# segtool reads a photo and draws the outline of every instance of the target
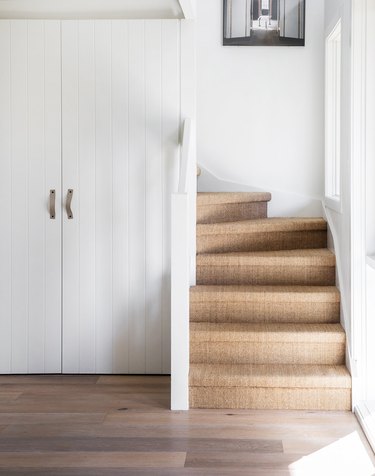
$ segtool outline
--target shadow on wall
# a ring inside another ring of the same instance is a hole
[[[323,217],[323,212],[321,198],[298,194],[291,192],[280,190],[266,190],[259,187],[255,187],[250,185],[237,183],[221,179],[200,165],[201,174],[198,178],[198,192],[262,192],[264,191],[272,193],[272,199],[269,203],[268,213],[269,217]]]

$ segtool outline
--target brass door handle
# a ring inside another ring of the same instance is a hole
[[[73,196],[73,189],[68,189],[67,195],[66,206],[66,210],[68,218],[69,219],[73,219],[73,213],[71,207],[72,200]]]
[[[49,207],[50,219],[55,219],[56,215],[55,210],[55,203],[56,193],[55,189],[51,189],[50,191],[49,198]]]

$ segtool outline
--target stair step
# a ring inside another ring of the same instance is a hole
[[[268,202],[271,198],[270,193],[261,193],[257,192],[251,193],[233,193],[225,192],[223,193],[198,193],[197,200],[197,223],[201,224],[239,221],[244,220],[267,218],[267,208]]]
[[[274,286],[234,285],[201,285],[190,288],[190,321],[195,322],[255,322],[306,323],[332,323],[339,322],[340,316],[340,294],[337,288],[333,286]]]
[[[275,409],[318,410],[351,410],[351,378],[348,371],[344,365],[337,366],[325,365],[257,365],[191,364],[190,369],[190,408]]]
[[[294,365],[274,364],[241,364],[237,365],[219,364],[191,364],[189,377],[190,385],[194,386],[203,387],[209,386],[218,387],[238,387],[251,386],[257,388],[271,388],[275,387],[286,388],[294,387],[299,388],[351,388],[351,378],[347,368],[343,365],[336,366],[324,365],[306,365],[298,364]]]
[[[216,253],[246,251],[272,251],[298,249],[305,249],[326,248],[327,244],[327,224],[325,220],[321,218],[268,218],[264,219],[251,220],[212,224],[197,224],[197,253]]]
[[[227,204],[233,203],[236,204],[241,203],[270,201],[272,197],[270,193],[266,192],[199,192],[197,195],[197,205],[200,206],[210,205]]]
[[[335,255],[327,249],[307,249],[305,250],[295,250],[248,252],[224,253],[215,253],[201,254],[197,256],[197,284],[247,284],[270,285],[335,285]]]
[[[243,364],[247,363],[260,364],[310,364],[339,365],[345,363],[345,332],[340,324],[299,324],[261,323],[206,323],[190,323],[190,362],[195,363],[212,363]]]

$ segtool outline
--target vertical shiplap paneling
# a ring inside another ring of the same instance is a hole
[[[129,211],[128,190],[129,182],[128,165],[129,161],[128,150],[129,137],[128,132],[129,76],[128,72],[129,62],[129,37],[128,22],[120,20],[112,22],[112,104],[112,150],[113,172],[113,244],[113,319],[113,373],[129,373],[129,311],[128,307],[129,295],[129,271],[128,267],[129,259],[129,234],[128,215]]]
[[[163,340],[163,364],[162,373],[170,373],[170,352],[171,348],[170,317],[170,275],[171,263],[170,259],[171,251],[170,228],[171,206],[171,193],[177,191],[179,163],[179,155],[178,151],[180,119],[180,55],[179,32],[180,25],[178,21],[163,20],[162,25],[162,119],[163,169],[163,234],[163,301],[162,318]]]
[[[12,284],[12,373],[27,373],[28,371],[29,291],[28,287],[29,267],[28,239],[29,235],[28,194],[28,176],[29,172],[28,153],[28,76],[27,65],[28,47],[27,43],[28,37],[28,26],[27,21],[11,22],[11,132],[12,186],[12,268],[11,276]]]
[[[95,50],[94,23],[90,21],[79,21],[78,26],[78,51],[79,56],[78,60],[79,74],[78,80],[79,108],[78,126],[79,144],[79,161],[78,174],[79,188],[78,192],[79,196],[79,281],[80,296],[79,307],[79,372],[84,373],[95,373],[96,351],[96,315],[95,306],[96,300],[95,285],[96,267],[95,254],[96,232],[95,226],[96,206],[96,171],[95,167],[96,153],[95,147],[96,141],[95,111],[96,107],[95,92]]]
[[[3,339],[1,366],[5,371],[20,372],[35,371],[56,372],[60,371],[60,220],[63,220],[63,372],[90,372],[169,373],[170,357],[170,277],[170,194],[177,187],[178,139],[180,118],[179,22],[144,21],[66,21],[62,22],[62,74],[60,68],[60,22],[3,22],[0,26],[0,55],[4,60],[0,68],[1,92],[1,149],[10,159],[1,163],[3,207],[2,251],[9,278],[1,290],[2,310],[11,308],[6,319],[2,319]],[[56,220],[48,220],[48,194],[50,187],[56,190]],[[74,219],[68,220],[65,209],[66,195],[69,188],[74,188],[72,207]],[[62,103],[62,120],[63,186],[60,190],[60,108]]]
[[[145,324],[146,340],[146,373],[162,373],[162,320],[163,248],[163,173],[162,150],[162,57],[161,47],[162,27],[161,21],[146,21],[145,26],[145,94],[146,116],[146,135],[145,139],[146,161],[145,191],[146,195],[145,211],[146,233],[146,320]]]
[[[144,21],[129,21],[129,191],[129,274],[130,278],[129,285],[129,373],[145,373],[146,367],[145,350],[145,265],[145,164],[146,160],[145,153],[145,52],[144,48],[145,30]]]
[[[1,254],[2,275],[4,280],[0,293],[1,325],[1,335],[0,368],[3,373],[39,373],[60,371],[61,313],[61,254],[60,241],[61,225],[59,218],[50,221],[48,205],[49,189],[54,188],[58,195],[60,191],[61,166],[60,121],[61,90],[60,85],[60,27],[58,22],[12,20],[1,22],[0,59],[0,96],[1,200],[2,207]]]
[[[96,287],[95,291],[96,299],[96,356],[97,360],[96,371],[100,373],[112,373],[112,367],[112,237],[112,190],[113,186],[112,177],[112,132],[111,109],[111,21],[95,21],[95,49],[96,111],[96,201],[95,205],[96,217]]]
[[[76,228],[69,222],[64,232],[64,322],[64,356],[71,348],[69,367],[64,366],[64,371],[108,373],[168,373],[170,364],[170,287],[170,194],[177,186],[178,156],[178,137],[180,117],[179,76],[179,23],[156,21],[101,21],[74,22],[63,22],[63,144],[64,189],[78,187],[76,198],[80,202]]]
[[[2,336],[6,341],[1,346],[0,367],[4,373],[15,373],[58,372],[60,368],[61,316],[60,299],[61,293],[60,238],[61,228],[59,220],[49,221],[48,204],[49,188],[54,188],[59,193],[61,159],[60,154],[60,59],[60,31],[58,22],[28,21],[1,21],[1,48],[6,47],[8,52],[1,51],[1,72],[0,83],[1,97],[1,118],[5,121],[1,126],[1,168],[1,188],[5,198],[1,201],[6,207],[2,217],[1,250],[5,255],[1,260],[3,268],[2,274],[7,283],[0,291],[5,295],[0,297]],[[45,112],[48,103],[48,119],[52,122],[46,123]],[[11,288],[11,304],[9,301]]]
[[[12,312],[12,265],[11,261],[12,251],[12,190],[11,186],[12,178],[11,139],[11,77],[10,73],[11,63],[11,40],[10,36],[11,24],[9,20],[0,20],[0,214],[1,218],[0,239],[0,261],[1,265],[0,282],[0,373],[11,373]]]
[[[46,199],[43,203],[43,211],[45,219],[46,234],[45,239],[45,312],[46,316],[45,325],[45,339],[44,343],[45,353],[44,372],[49,373],[57,373],[61,371],[61,281],[62,277],[61,248],[61,229],[62,211],[60,206],[61,200],[61,56],[60,21],[56,20],[44,21],[44,129],[45,185],[44,192],[46,197],[51,189],[56,189],[56,219],[51,221],[45,207]]]
[[[28,47],[27,70],[28,84],[28,173],[28,259],[29,263],[28,272],[28,318],[29,322],[28,343],[28,357],[29,373],[44,373],[45,329],[46,316],[45,309],[45,271],[46,265],[45,261],[46,233],[45,227],[46,209],[46,202],[48,198],[47,186],[45,178],[44,106],[44,22],[40,20],[28,21],[28,36],[27,41]]]
[[[79,144],[78,129],[79,119],[78,94],[79,74],[78,51],[78,21],[62,21],[62,150],[63,178],[62,182],[63,222],[63,373],[79,373],[80,345],[80,293],[79,266],[80,260],[79,239],[80,235],[79,224],[80,217],[79,208],[80,199],[78,154]],[[73,219],[68,220],[65,208],[67,193],[68,189],[74,189],[72,204]]]

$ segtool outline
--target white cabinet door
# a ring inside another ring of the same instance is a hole
[[[0,267],[0,373],[53,373],[61,371],[61,214],[59,206],[61,199],[61,133],[61,88],[60,21],[44,21],[0,20]],[[49,208],[49,190],[54,188],[56,199],[56,219],[50,219]]]
[[[69,218],[65,210],[63,216],[63,372],[71,373],[170,373],[170,195],[177,185],[180,109],[179,21],[122,21],[62,21],[62,72],[63,192],[65,198],[69,189],[73,190],[72,207],[73,219]]]
[[[178,21],[46,21],[0,20],[0,27],[0,316],[0,373],[170,373],[170,196],[177,186],[180,109],[180,56],[179,49],[180,25]],[[55,190],[56,213],[54,219],[50,218],[49,199],[50,190]],[[71,200],[72,217],[67,216],[67,191],[72,189]]]

